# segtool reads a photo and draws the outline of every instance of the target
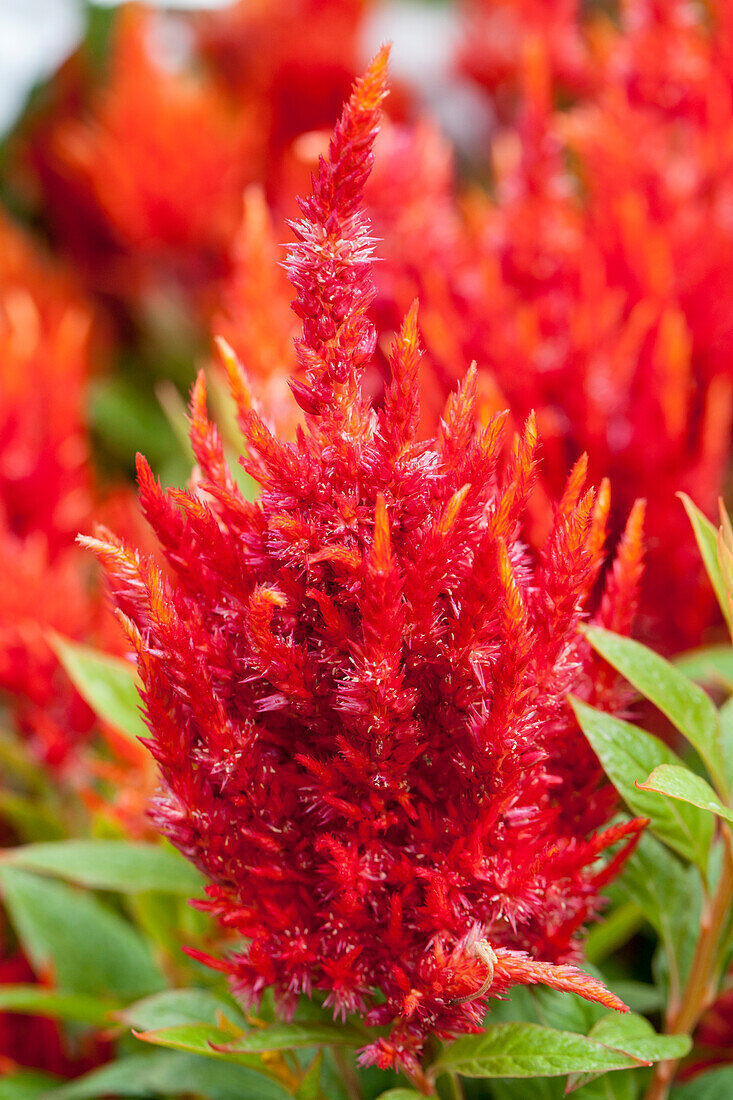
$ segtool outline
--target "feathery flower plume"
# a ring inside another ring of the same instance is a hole
[[[437,439],[419,440],[417,308],[410,309],[391,348],[391,380],[378,413],[363,396],[359,382],[376,349],[371,319],[373,240],[362,202],[385,90],[386,51],[382,51],[352,93],[302,206],[287,264],[303,329],[296,347],[304,378],[292,387],[306,419],[293,444],[279,441],[264,422],[232,354],[225,355],[248,453],[243,465],[263,488],[258,502],[244,500],[224,460],[221,438],[207,416],[203,376],[194,387],[191,404],[192,443],[201,472],[195,490],[163,492],[142,456],[138,464],[141,502],[167,556],[172,578],[109,534],[89,541],[104,562],[121,617],[137,650],[152,751],[165,784],[153,811],[160,828],[211,879],[206,907],[248,943],[226,960],[206,960],[229,974],[236,994],[247,1003],[272,986],[284,1012],[293,1011],[298,995],[318,992],[337,1017],[359,1012],[368,1024],[390,1028],[361,1053],[364,1061],[417,1073],[425,1038],[479,1030],[487,999],[518,983],[544,982],[621,1009],[619,1000],[576,967],[581,926],[600,906],[599,890],[635,842],[640,822],[604,829],[614,800],[565,703],[568,690],[610,705],[616,688],[595,678],[593,659],[576,629],[600,568],[609,494],[584,491],[585,460],[572,471],[545,547],[534,556],[522,540],[538,441],[532,416],[505,456],[502,415],[476,428],[476,372],[472,369],[448,402]],[[636,512],[603,605],[622,627],[631,610],[641,547]],[[621,841],[622,852],[600,870],[597,857]],[[582,796],[568,770],[571,759],[583,776]]]
[[[226,272],[228,242],[236,226],[242,189],[252,177],[254,151],[259,139],[254,105],[236,103],[218,87],[207,73],[165,57],[164,45],[155,38],[157,16],[136,3],[123,6],[115,21],[108,77],[103,85],[82,81],[85,111],[75,103],[44,120],[29,153],[44,193],[44,215],[51,218],[53,233],[83,267],[94,291],[116,298],[131,298],[174,281],[190,295],[198,294]]]
[[[3,563],[3,582],[0,586],[0,691],[7,693],[17,725],[49,763],[61,763],[71,746],[91,729],[93,714],[67,681],[47,643],[45,633],[51,627],[79,637],[89,633],[96,613],[87,588],[92,577],[74,539],[80,525],[89,522],[91,499],[84,406],[89,364],[90,312],[66,279],[36,255],[29,243],[0,213],[0,506],[0,551]]]
[[[637,633],[671,653],[698,644],[715,611],[683,511],[673,506],[674,493],[682,487],[708,515],[714,515],[729,458],[733,386],[730,355],[733,240],[728,216],[733,140],[733,87],[730,49],[732,20],[730,4],[623,0],[612,20],[603,6],[568,0],[465,0],[466,65],[492,96],[490,107],[500,122],[491,141],[475,151],[478,160],[491,150],[491,195],[474,188],[462,199],[463,225],[440,247],[447,223],[438,201],[424,225],[421,253],[427,262],[418,278],[390,238],[390,228],[377,223],[397,270],[377,275],[396,289],[391,324],[416,293],[421,301],[421,330],[429,366],[426,407],[437,380],[444,397],[462,375],[467,361],[476,360],[487,406],[508,407],[518,424],[534,409],[545,451],[541,482],[549,500],[560,494],[567,469],[584,451],[590,457],[589,478],[610,477],[615,488],[610,531],[617,537],[636,496],[648,498],[649,571]],[[530,537],[539,546],[547,531],[547,520]],[[676,601],[665,598],[670,589],[682,594]]]

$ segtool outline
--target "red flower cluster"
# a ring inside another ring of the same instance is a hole
[[[90,315],[87,307],[61,275],[37,257],[29,245],[3,217],[0,221],[0,520],[0,552],[3,563],[3,582],[0,588],[0,688],[11,694],[17,723],[49,762],[60,763],[73,743],[90,730],[94,717],[67,681],[47,643],[45,631],[51,627],[78,637],[89,633],[96,613],[87,589],[92,579],[83,555],[73,543],[78,529],[92,514],[84,410],[89,360]]]
[[[224,460],[220,436],[207,417],[203,377],[193,390],[191,439],[201,471],[195,489],[162,491],[142,457],[139,463],[141,503],[170,563],[171,579],[112,536],[90,541],[105,563],[119,610],[137,649],[152,750],[165,782],[154,812],[161,829],[212,881],[206,906],[249,943],[226,961],[207,960],[230,975],[236,995],[250,1001],[271,985],[286,1012],[301,994],[319,990],[336,1015],[358,1012],[391,1031],[362,1052],[365,1061],[417,1070],[424,1038],[478,1030],[487,999],[515,984],[539,981],[621,1007],[598,982],[567,964],[577,957],[580,928],[600,905],[599,891],[632,847],[640,823],[595,831],[608,819],[614,798],[564,701],[567,691],[612,706],[616,688],[598,669],[576,629],[601,566],[609,488],[583,494],[584,460],[572,471],[545,546],[533,555],[521,540],[534,481],[537,437],[532,417],[505,455],[502,416],[476,428],[476,374],[472,370],[449,400],[437,438],[419,441],[417,309],[409,311],[390,353],[391,380],[378,413],[364,397],[360,382],[375,353],[376,332],[369,318],[373,240],[362,203],[385,86],[384,51],[353,91],[303,207],[287,265],[303,330],[296,349],[303,377],[292,385],[306,421],[294,444],[278,441],[254,407],[244,375],[227,349],[224,356],[248,449],[245,466],[263,488],[256,504],[243,499]],[[601,621],[623,631],[633,617],[641,560],[641,507],[636,507],[606,587]],[[624,848],[600,871],[597,857],[622,839]]]
[[[241,191],[249,176],[257,127],[253,112],[229,99],[206,75],[197,76],[188,67],[170,68],[156,52],[154,14],[136,5],[126,5],[116,20],[108,80],[101,86],[77,80],[88,103],[82,112],[76,97],[56,105],[41,124],[30,152],[44,193],[45,212],[61,242],[85,268],[95,291],[124,299],[177,281],[190,292],[199,292],[223,272],[229,239],[239,216]],[[158,54],[164,54],[164,43],[158,43]]]
[[[616,492],[612,528],[617,534],[636,495],[647,497],[650,568],[640,632],[671,651],[698,643],[711,613],[683,510],[674,506],[673,493],[682,488],[712,515],[729,453],[731,398],[731,311],[726,307],[733,293],[733,223],[730,218],[733,113],[730,6],[725,4],[700,5],[632,0],[622,3],[618,25],[586,5],[507,0],[498,4],[468,3],[470,70],[490,89],[502,123],[492,145],[492,194],[474,190],[464,199],[462,226],[437,193],[432,218],[424,216],[420,271],[414,274],[410,254],[379,220],[394,271],[379,272],[380,303],[396,317],[419,290],[431,386],[447,394],[469,359],[478,361],[482,399],[488,408],[507,405],[519,423],[535,408],[545,449],[544,486],[550,499],[560,493],[567,466],[587,451],[593,480],[610,475]],[[665,598],[670,589],[680,593],[679,601]]]
[[[165,23],[160,14],[139,4],[124,4],[113,26],[108,75],[101,82],[82,56],[73,59],[54,83],[51,101],[31,128],[25,151],[25,165],[40,192],[41,214],[59,245],[83,268],[93,294],[126,306],[162,293],[183,294],[186,305],[207,314],[216,301],[216,288],[231,266],[230,248],[240,218],[243,189],[254,182],[267,184],[271,198],[282,194],[282,180],[306,175],[291,146],[301,133],[331,123],[353,79],[360,0],[335,5],[317,0],[268,0],[267,4],[237,3],[228,10],[179,20],[180,42],[171,40],[176,26]]]

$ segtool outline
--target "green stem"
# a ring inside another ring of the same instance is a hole
[[[665,1029],[667,1033],[692,1035],[701,1017],[716,997],[718,982],[717,968],[720,942],[733,902],[733,844],[729,828],[723,826],[724,849],[723,864],[715,892],[705,903],[701,919],[700,931],[687,983],[678,1003],[668,1015]],[[667,1100],[679,1063],[679,1059],[656,1063],[645,1100]]]

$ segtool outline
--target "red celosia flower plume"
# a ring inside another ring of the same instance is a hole
[[[80,526],[87,526],[96,508],[88,456],[86,404],[94,341],[94,315],[67,273],[50,263],[0,212],[0,519],[0,557],[4,568],[0,589],[0,688],[17,728],[47,764],[60,765],[74,758],[73,750],[94,728],[95,716],[71,684],[48,643],[51,630],[119,652],[123,639],[89,567],[88,556],[74,544]],[[130,534],[142,528],[129,490],[111,493],[100,507]]]
[[[85,112],[73,103],[66,114],[48,119],[31,154],[45,192],[46,210],[63,245],[87,266],[96,291],[121,298],[177,281],[188,293],[199,292],[226,271],[228,243],[237,221],[242,189],[257,172],[259,162],[252,163],[261,136],[250,104],[238,104],[220,90],[207,74],[165,64],[154,47],[155,14],[136,4],[124,5],[116,22],[107,84],[90,88]],[[79,234],[79,222],[94,225],[98,255],[90,251],[89,241]]]
[[[296,348],[305,378],[294,387],[306,421],[293,444],[271,434],[231,356],[227,364],[249,454],[244,465],[263,487],[259,502],[245,501],[226,465],[219,433],[207,417],[203,377],[192,396],[192,442],[201,472],[193,490],[163,492],[142,457],[139,464],[141,502],[171,565],[171,579],[113,537],[92,541],[106,566],[118,606],[138,652],[152,750],[165,783],[154,812],[161,830],[211,878],[207,907],[249,944],[225,961],[208,960],[231,975],[234,991],[246,1002],[271,985],[286,1012],[301,993],[321,992],[336,1016],[354,1012],[391,1031],[363,1051],[364,1060],[416,1070],[425,1037],[479,1030],[486,999],[519,982],[544,982],[621,1008],[616,998],[574,967],[580,927],[600,906],[599,889],[624,857],[599,870],[598,858],[611,844],[633,845],[640,823],[597,831],[611,813],[613,797],[564,700],[568,690],[609,705],[615,688],[601,679],[577,628],[602,560],[609,491],[583,492],[584,460],[572,472],[545,547],[532,555],[522,539],[535,473],[537,438],[533,417],[505,455],[502,415],[477,429],[476,372],[470,371],[447,405],[437,439],[419,441],[417,310],[411,308],[391,349],[391,382],[378,413],[364,397],[359,382],[375,351],[375,330],[369,318],[373,240],[362,202],[385,85],[386,51],[381,53],[352,93],[297,221],[288,266],[303,331]],[[602,612],[623,630],[632,611],[641,550],[637,510],[607,590]],[[578,799],[570,761],[575,761],[584,796]]]
[[[0,480],[0,511],[10,532],[21,538],[32,532],[42,531],[52,553],[72,544],[81,521],[87,519],[90,488],[84,406],[88,371],[91,316],[87,306],[67,279],[36,255],[31,245],[0,211]]]
[[[264,409],[277,425],[280,434],[291,435],[298,418],[288,384],[296,368],[294,346],[298,323],[290,309],[292,290],[279,263],[280,253],[270,214],[262,189],[256,184],[245,191],[243,217],[232,250],[232,271],[220,294],[220,309],[213,322],[213,331],[226,341],[252,380]]]
[[[47,643],[45,633],[50,627],[80,637],[89,633],[96,613],[88,591],[91,575],[74,541],[79,526],[89,521],[91,502],[84,403],[89,366],[90,311],[66,278],[36,255],[29,242],[0,215],[0,508],[0,552],[3,563],[3,582],[0,586],[0,690],[10,694],[16,723],[49,762],[60,763],[76,740],[90,730],[94,716],[67,681]]]
[[[374,221],[388,260],[377,273],[379,321],[393,328],[412,297],[419,295],[426,360],[424,413],[439,390],[443,400],[471,360],[478,363],[484,412],[507,406],[518,424],[534,409],[544,445],[543,487],[549,500],[560,494],[567,469],[585,451],[593,481],[609,475],[615,488],[611,530],[617,536],[637,495],[648,498],[649,581],[637,631],[671,652],[699,643],[713,611],[684,511],[674,505],[674,492],[684,488],[709,515],[714,513],[730,451],[732,379],[730,361],[733,240],[729,216],[733,119],[731,5],[624,0],[613,21],[596,5],[528,0],[464,1],[471,71],[492,91],[491,106],[502,124],[476,157],[491,152],[490,195],[473,188],[456,201],[452,180],[444,191],[425,187],[430,209],[420,211],[419,272],[400,219],[376,199]],[[414,141],[401,158],[403,172],[421,154]],[[675,602],[664,597],[671,588],[684,596]],[[493,30],[478,34],[476,22]],[[400,163],[389,174],[400,179]]]

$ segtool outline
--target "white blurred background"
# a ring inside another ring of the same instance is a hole
[[[0,0],[0,135],[8,130],[22,108],[30,91],[35,84],[52,73],[74,48],[83,35],[86,24],[88,3],[84,0]],[[149,0],[153,6],[181,10],[196,8],[225,7],[231,0]],[[101,8],[117,6],[119,0],[95,0],[96,6]]]
[[[452,0],[377,0],[364,26],[363,57],[365,64],[384,40],[392,41],[391,69],[395,76],[412,87],[415,95],[460,148],[470,143],[486,130],[486,105],[469,84],[451,71],[451,59],[459,32]],[[9,130],[22,110],[33,87],[48,77],[73,50],[85,33],[90,8],[107,9],[118,6],[122,0],[0,0],[0,137]],[[226,7],[233,0],[146,0],[151,5],[171,13],[208,8]]]

